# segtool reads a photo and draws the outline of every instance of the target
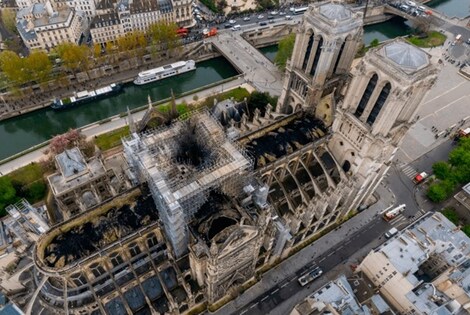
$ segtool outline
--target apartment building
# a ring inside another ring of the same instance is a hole
[[[79,44],[83,39],[87,32],[88,24],[84,13],[76,10],[65,5],[52,5],[49,0],[45,3],[36,3],[28,7],[19,10],[16,19],[18,31],[25,44],[28,49],[40,49],[49,50],[65,42],[69,42]]]

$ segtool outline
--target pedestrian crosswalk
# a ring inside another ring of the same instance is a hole
[[[402,168],[402,172],[406,175],[405,176],[411,179],[413,179],[416,175],[418,172],[412,167],[408,165],[407,165]]]

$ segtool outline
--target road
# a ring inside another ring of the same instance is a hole
[[[371,240],[379,239],[384,232],[390,228],[390,224],[386,222],[378,216],[376,219],[355,233],[344,242],[336,245],[326,252],[314,259],[311,263],[296,271],[295,275],[281,282],[276,286],[254,300],[248,305],[237,311],[237,314],[255,315],[262,314],[267,314],[284,302],[290,300],[292,296],[303,295],[304,298],[314,290],[314,288],[319,287],[320,282],[315,281],[304,287],[301,287],[297,280],[298,278],[306,273],[314,267],[319,266],[324,272],[323,278],[331,278],[324,275],[336,267],[345,263],[348,258],[352,256],[360,250],[365,248],[370,249],[376,246]],[[282,314],[280,310],[276,310],[273,314]]]

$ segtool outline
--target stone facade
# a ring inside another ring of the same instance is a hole
[[[354,13],[341,4],[327,2],[311,5],[305,14],[302,23],[299,27],[291,60],[288,62],[282,94],[279,100],[277,110],[284,113],[291,113],[296,110],[304,109],[314,111],[316,105],[320,100],[322,96],[331,93],[334,87],[340,88],[347,78],[351,64],[358,47],[362,42],[362,17],[360,13]]]
[[[332,137],[328,145],[343,170],[355,178],[355,199],[350,201],[352,207],[357,206],[361,200],[370,195],[375,189],[387,171],[397,149],[406,133],[414,121],[418,107],[426,93],[434,83],[437,77],[438,68],[431,61],[431,57],[423,51],[401,40],[397,39],[369,52],[365,56],[352,72],[352,78],[343,101],[338,104],[332,129]]]
[[[87,33],[88,25],[84,12],[76,10],[61,3],[47,1],[44,3],[37,3],[19,10],[16,17],[17,29],[23,41],[28,49],[39,49],[48,50],[53,48],[60,44],[67,42],[78,44]]]
[[[106,168],[99,156],[86,161],[78,148],[73,148],[63,152],[55,157],[56,164],[58,172],[48,176],[48,180],[52,193],[64,219],[68,219],[73,216],[81,212],[88,210],[117,195],[131,186],[121,173],[124,171],[119,163],[113,167]]]

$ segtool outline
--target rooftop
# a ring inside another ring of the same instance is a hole
[[[278,122],[266,128],[260,137],[255,138],[249,137],[250,140],[244,144],[248,151],[255,158],[255,168],[262,166],[279,158],[299,149],[315,140],[324,136],[326,132],[326,129],[321,121],[305,114],[299,117],[293,116],[283,124]],[[273,126],[276,128],[271,128]]]
[[[56,162],[59,172],[53,174],[47,177],[54,194],[60,194],[81,185],[88,183],[88,182],[106,174],[106,170],[102,162],[99,158],[93,158],[87,162],[86,161],[78,148],[72,148],[56,156]]]
[[[61,268],[83,258],[88,257],[103,248],[157,221],[158,217],[153,200],[147,193],[141,194],[140,190],[134,190],[132,193],[115,199],[111,202],[91,211],[82,214],[60,225],[53,228],[42,237],[37,246],[38,256],[42,261],[45,266],[56,268]]]
[[[429,60],[428,56],[425,52],[418,48],[406,42],[402,41],[394,41],[389,44],[385,45],[384,48],[385,56],[402,68],[406,70],[413,70],[415,71],[429,64]]]
[[[327,3],[325,4],[320,6],[320,13],[330,20],[345,20],[350,18],[351,16],[351,11],[344,6],[344,5],[333,3]]]
[[[175,121],[169,126],[165,126],[122,140],[127,151],[131,150],[146,170],[151,181],[162,196],[165,204],[172,205],[179,203],[186,210],[186,214],[191,215],[205,202],[206,195],[205,193],[227,181],[236,182],[244,179],[240,174],[244,171],[252,168],[252,161],[238,145],[228,139],[219,123],[206,111],[190,113],[190,118]]]

